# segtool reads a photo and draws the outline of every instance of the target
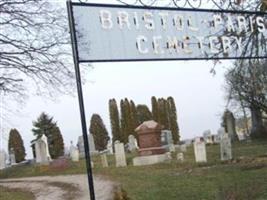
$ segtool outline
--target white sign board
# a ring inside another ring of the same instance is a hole
[[[83,62],[118,61],[145,60],[163,60],[214,59],[218,58],[222,59],[239,58],[266,58],[267,52],[266,48],[267,26],[267,21],[266,14],[262,13],[201,10],[152,7],[148,8],[144,7],[130,6],[95,4],[72,3],[72,15],[75,24],[74,31],[77,40],[78,56],[78,61]],[[256,39],[256,43],[250,41]]]

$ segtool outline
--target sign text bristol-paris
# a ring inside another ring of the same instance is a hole
[[[207,19],[194,17],[187,13],[178,13],[174,11],[170,12],[156,12],[145,10],[142,13],[122,11],[112,12],[105,8],[100,10],[99,15],[99,22],[101,27],[106,31],[111,31],[115,29],[118,29],[122,31],[126,29],[138,31],[135,42],[136,50],[141,54],[181,54],[191,54],[195,48],[199,50],[200,53],[217,54],[221,53],[228,54],[234,51],[238,51],[240,55],[244,50],[242,45],[247,33],[252,32],[264,33],[266,30],[264,17],[252,15],[227,13],[211,13]],[[146,34],[144,34],[152,31],[153,36]],[[202,35],[204,28],[207,35]]]

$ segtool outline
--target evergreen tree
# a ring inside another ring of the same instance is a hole
[[[131,106],[129,101],[126,97],[124,100],[121,100],[121,105],[120,103],[121,111],[121,142],[126,143],[128,142],[128,136],[132,134],[135,134],[134,129],[135,129],[134,124],[135,117],[133,115]],[[134,110],[133,111],[134,113]]]
[[[135,132],[135,128],[137,128],[140,124],[138,122],[137,114],[137,110],[134,102],[131,100],[130,103],[130,107],[131,119],[132,127],[131,125],[132,129],[132,132],[135,137],[137,137],[137,133]]]
[[[113,142],[117,140],[121,141],[121,135],[120,124],[119,113],[116,101],[115,99],[110,99],[109,101],[109,105],[110,121],[111,125],[112,137]]]
[[[146,105],[137,105],[136,109],[137,111],[137,115],[138,123],[140,124],[144,122],[145,121],[152,120],[152,114],[149,109]]]
[[[125,134],[126,134],[125,136],[127,140],[126,140],[128,143],[128,136],[134,133],[133,120],[131,112],[131,108],[129,100],[126,98],[125,97],[124,104],[125,113],[126,121],[126,130]]]
[[[13,151],[15,155],[16,163],[18,163],[25,160],[25,156],[26,156],[24,144],[22,139],[21,136],[17,130],[18,129],[11,129],[9,134],[8,147],[9,152]]]
[[[172,132],[173,139],[174,143],[176,143],[180,140],[179,129],[178,123],[177,120],[177,112],[175,104],[173,97],[168,97],[167,99],[169,111],[168,114],[169,112],[169,117],[170,129]]]
[[[105,126],[103,121],[99,114],[93,114],[91,118],[89,131],[94,137],[95,146],[97,150],[101,151],[105,149],[106,149],[109,138],[108,133]]]
[[[167,104],[165,99],[164,98],[161,98],[159,99],[158,100],[159,117],[159,121],[158,122],[165,127],[163,128],[165,129],[169,129],[169,124]]]
[[[50,154],[52,159],[55,159],[59,157],[64,155],[64,143],[62,135],[60,130],[56,122],[53,121],[53,117],[51,117],[45,113],[44,112],[38,117],[37,121],[33,122],[33,124],[34,128],[32,130],[35,137],[36,135],[36,140],[40,138],[43,134],[47,137],[48,141],[49,151]]]
[[[156,98],[156,97],[153,96],[151,99],[152,109],[152,116],[154,121],[159,122],[159,109],[158,102]]]
[[[121,131],[120,142],[126,143],[127,141],[126,135],[127,129],[127,116],[125,106],[124,100],[121,100],[120,103],[121,119],[120,118]]]

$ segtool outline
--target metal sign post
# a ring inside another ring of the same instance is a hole
[[[90,193],[90,200],[95,200],[95,196],[93,179],[91,162],[90,153],[89,147],[86,121],[84,105],[83,98],[82,86],[81,81],[79,65],[78,57],[77,42],[75,32],[73,31],[74,29],[73,24],[74,26],[74,21],[71,3],[72,2],[68,0],[67,3],[68,14],[70,30],[72,45],[73,58],[74,62],[76,78],[79,103],[80,111],[81,121],[83,136],[85,153],[87,172],[89,189]]]

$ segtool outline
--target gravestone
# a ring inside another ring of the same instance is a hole
[[[114,151],[113,153],[113,149],[112,140],[109,140],[107,146],[107,151],[108,149],[107,153],[111,155],[113,155]]]
[[[126,159],[125,155],[124,144],[119,142],[120,141],[115,141],[115,153],[116,167],[123,167],[127,166]]]
[[[162,130],[161,133],[161,139],[162,145],[166,145],[173,144],[173,140],[172,133],[170,130]]]
[[[128,149],[130,152],[134,152],[138,149],[137,140],[136,139],[133,135],[129,135],[128,138]]]
[[[206,147],[204,139],[201,139],[199,138],[195,140],[194,145],[194,150],[195,158],[196,162],[207,162]]]
[[[203,132],[203,137],[207,145],[208,144],[213,144],[213,142],[212,135],[210,130],[207,130]]]
[[[101,155],[101,162],[103,167],[108,167],[107,155],[104,153],[102,154]]]
[[[221,139],[226,133],[224,128],[222,127],[220,127],[217,132],[217,135],[215,135],[214,140],[215,143],[220,143]]]
[[[16,163],[15,153],[13,148],[11,148],[9,153],[9,157],[10,165],[15,165]]]
[[[178,153],[177,156],[177,161],[180,162],[184,162],[184,154],[182,153]]]
[[[231,160],[232,159],[232,155],[231,140],[228,136],[228,135],[225,134],[221,139],[220,143],[221,159],[223,161]]]
[[[246,131],[237,131],[238,140],[241,141],[242,141],[246,140],[246,136],[247,136],[245,132]]]
[[[180,150],[183,152],[187,152],[187,145],[186,144],[182,144],[181,146],[180,144]]]
[[[225,131],[229,136],[232,141],[238,140],[236,139],[238,138],[237,135],[235,121],[235,120],[234,116],[232,112],[228,110],[226,110],[224,114],[224,119],[225,127]]]
[[[47,137],[45,135],[41,135],[43,136],[37,140],[33,143],[35,147],[36,163],[43,164],[47,164],[52,160],[50,155],[48,146]]]
[[[16,160],[14,152],[11,152],[9,155],[10,165],[15,165],[16,164]]]
[[[98,154],[98,150],[97,152],[95,148],[94,138],[92,134],[89,134],[88,137],[88,141],[90,153],[90,155],[93,155]],[[77,147],[78,145],[79,154],[80,158],[85,158],[85,152],[84,145],[83,136],[79,136],[78,138],[78,142]]]
[[[165,153],[165,149],[166,148],[162,147],[161,140],[161,135],[162,125],[152,120],[148,121],[146,121],[144,122],[134,130],[138,133],[138,139],[140,147],[138,151],[140,156],[146,156],[153,155],[164,154]]]
[[[169,130],[162,130],[161,133],[161,143],[164,148],[168,151],[173,152],[175,152],[175,147],[173,143],[174,143],[173,141],[172,132]]]
[[[79,160],[79,150],[78,149],[74,149],[71,153],[70,156],[72,161],[74,162],[78,162]]]
[[[137,133],[138,137],[139,147],[140,147],[138,151],[139,152],[139,156],[134,158],[133,161],[133,166],[149,165],[158,163],[163,162],[169,160],[168,155],[165,154],[166,149],[162,146],[161,139],[161,134],[162,126],[158,123],[152,120],[150,121],[146,121],[136,128],[135,130]]]
[[[167,158],[167,160],[172,160],[172,156],[171,152],[166,152],[165,154]]]
[[[69,157],[70,155],[70,150],[68,146],[64,146],[64,155],[65,157]]]
[[[6,164],[7,156],[5,151],[4,150],[0,150],[0,170],[2,170],[6,168]]]
[[[79,150],[74,146],[72,142],[71,141],[70,149],[69,147],[70,157],[73,162],[78,162],[79,160]]]

